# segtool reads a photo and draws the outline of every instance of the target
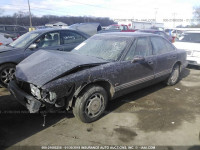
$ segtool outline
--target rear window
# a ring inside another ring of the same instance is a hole
[[[171,45],[172,44],[162,38],[158,37],[151,37],[151,40],[153,48],[153,54],[155,55],[164,54],[175,50],[175,48]]]

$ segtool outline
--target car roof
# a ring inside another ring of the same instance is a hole
[[[74,31],[82,33],[87,35],[87,34],[80,31],[79,31],[72,29],[68,29],[54,28],[43,28],[45,29],[41,29],[32,31],[32,33],[44,33],[54,31]]]
[[[152,36],[158,36],[160,35],[156,35],[151,33],[135,32],[109,32],[107,33],[101,33],[96,35],[96,36],[100,35],[98,36],[109,36],[124,37],[137,37]]]

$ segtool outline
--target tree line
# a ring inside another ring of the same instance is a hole
[[[107,26],[115,23],[114,21],[107,17],[99,17],[81,16],[61,16],[49,15],[45,15],[41,17],[38,17],[34,15],[32,15],[32,25],[35,26],[43,26],[48,23],[55,22],[62,22],[67,24],[70,25],[77,23],[81,23],[92,22],[100,23],[103,26]],[[18,11],[20,12],[15,13],[11,16],[0,16],[0,24],[13,25],[29,26],[30,24],[29,18],[29,14],[28,12],[24,12]]]

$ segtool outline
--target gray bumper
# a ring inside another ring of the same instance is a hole
[[[9,84],[8,88],[11,93],[16,99],[19,102],[23,105],[28,109],[30,113],[34,113],[38,112],[40,108],[42,103],[36,99],[32,96],[28,94],[19,88],[17,84],[16,85],[15,81],[11,81]]]

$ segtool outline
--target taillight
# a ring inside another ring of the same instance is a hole
[[[0,43],[0,46],[4,44],[2,43]]]

